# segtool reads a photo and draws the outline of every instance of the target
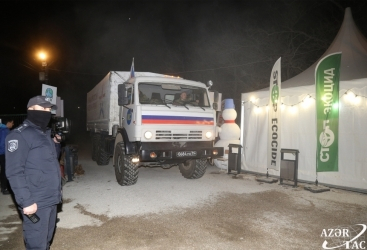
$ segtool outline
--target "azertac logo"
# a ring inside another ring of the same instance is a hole
[[[366,242],[365,235],[367,227],[365,224],[357,224],[352,226],[341,226],[337,228],[331,229],[323,229],[321,235],[321,237],[327,238],[323,241],[322,247],[324,249],[366,249]]]

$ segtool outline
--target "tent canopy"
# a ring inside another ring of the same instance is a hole
[[[340,75],[340,81],[346,81],[356,79],[367,78],[367,40],[357,28],[353,20],[351,9],[347,8],[345,12],[344,20],[338,33],[334,40],[324,54],[316,62],[303,72],[296,76],[286,81],[282,82],[282,88],[287,88],[310,85],[315,85],[314,79],[315,69],[319,60],[327,55],[338,52],[342,52]]]
[[[366,130],[367,122],[367,40],[358,29],[353,20],[350,8],[346,8],[344,20],[337,35],[325,53],[310,67],[298,75],[282,83],[280,91],[282,102],[280,127],[281,131],[281,148],[299,149],[298,179],[302,180],[315,181],[317,177],[320,183],[367,191],[367,170],[365,163],[367,148],[367,134]],[[325,56],[337,52],[342,52],[340,75],[339,144],[339,172],[324,172],[316,174],[316,123],[315,102],[307,96],[315,97],[315,69],[319,61]],[[265,106],[269,103],[269,89],[261,90],[242,94],[241,133],[241,143],[243,147],[242,169],[253,172],[266,173],[268,168],[267,156],[268,132],[268,117]],[[353,102],[342,96],[350,89],[356,96]],[[279,176],[279,171],[269,169],[269,174]],[[304,105],[307,98],[312,100],[308,105]]]

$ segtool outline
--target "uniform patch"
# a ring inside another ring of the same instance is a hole
[[[8,142],[8,151],[13,152],[17,150],[18,148],[18,140],[11,140],[9,141]]]

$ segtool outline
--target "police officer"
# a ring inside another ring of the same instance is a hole
[[[10,132],[6,138],[6,174],[23,218],[23,233],[26,249],[49,249],[55,228],[57,212],[57,206],[61,201],[61,176],[59,163],[57,157],[59,155],[60,145],[55,138],[51,139],[51,130],[47,126],[51,117],[51,109],[56,109],[57,107],[48,101],[45,96],[37,96],[30,99],[27,106],[27,119],[18,127]],[[31,221],[28,217],[35,214],[39,217],[39,221],[35,223]]]

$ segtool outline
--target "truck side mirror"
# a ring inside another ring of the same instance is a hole
[[[219,95],[218,91],[212,91],[213,95],[213,100],[214,98],[213,103],[213,109],[217,111],[218,111],[218,103]]]
[[[119,84],[118,87],[118,105],[121,106],[129,104],[129,100],[127,94],[127,90],[125,86],[125,84]]]
[[[214,91],[214,101],[213,102],[217,103],[218,102],[218,98],[219,94],[218,91]]]

